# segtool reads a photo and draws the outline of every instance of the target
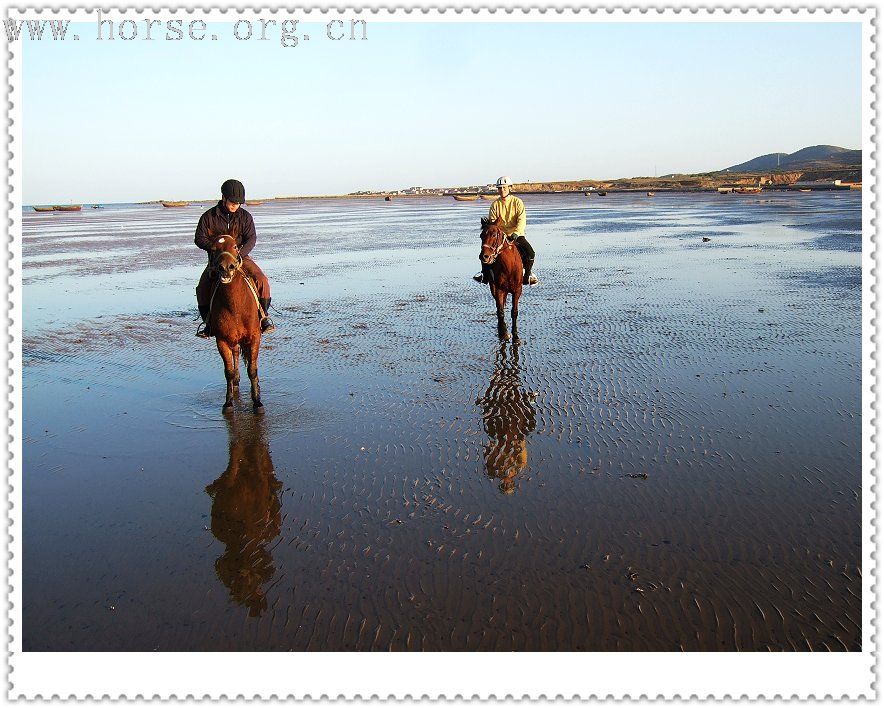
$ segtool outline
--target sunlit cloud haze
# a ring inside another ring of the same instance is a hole
[[[861,31],[859,23],[533,24],[384,24],[368,20],[366,41],[328,41],[324,23],[300,23],[299,30],[312,37],[295,48],[281,47],[278,33],[269,41],[235,41],[229,25],[210,25],[219,41],[95,41],[95,23],[71,27],[83,36],[79,42],[23,41],[23,178],[24,204],[213,198],[226,177],[242,179],[251,197],[334,194],[370,189],[485,184],[504,172],[518,181],[623,177],[720,169],[762,154],[824,143],[857,149],[861,144]]]

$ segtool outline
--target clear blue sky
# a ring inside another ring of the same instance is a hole
[[[383,24],[368,17],[368,41],[329,41],[323,23],[299,23],[298,31],[312,37],[293,49],[280,46],[278,29],[269,31],[270,41],[235,41],[230,24],[209,26],[219,41],[96,41],[94,22],[72,27],[81,41],[18,40],[23,52],[24,203],[103,202],[215,197],[224,178],[237,177],[246,184],[248,196],[344,193],[357,190],[486,183],[505,173],[518,181],[617,177],[719,169],[771,151],[791,152],[814,143],[861,147],[861,28],[859,24],[784,23],[674,24]]]

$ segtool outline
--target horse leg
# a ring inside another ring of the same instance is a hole
[[[497,309],[498,329],[498,335],[501,341],[508,341],[510,337],[505,322],[504,316],[507,292],[501,288],[496,288],[495,297]]]
[[[260,335],[244,343],[244,350],[247,368],[247,372],[251,383],[251,396],[254,410],[257,412],[263,409],[263,404],[260,399],[260,388],[257,368],[260,345]]]
[[[512,295],[512,310],[511,314],[512,320],[512,336],[515,343],[519,341],[517,325],[518,311],[518,305],[520,297],[520,293],[514,293]]]
[[[233,354],[233,348],[225,341],[220,337],[216,337],[216,345],[224,363],[225,376],[227,384],[226,396],[226,400],[223,407],[224,411],[230,410],[233,406],[234,390],[234,379],[237,373],[238,363]]]
[[[235,395],[239,393],[240,376],[239,363],[241,350],[240,349],[240,344],[238,343],[232,348],[232,354],[234,362],[234,369],[233,386]]]

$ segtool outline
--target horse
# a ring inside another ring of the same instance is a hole
[[[208,319],[211,333],[216,339],[216,345],[223,361],[227,385],[225,402],[223,408],[225,412],[232,410],[234,397],[239,391],[239,358],[242,351],[251,385],[251,398],[255,412],[262,412],[263,406],[260,397],[260,389],[257,366],[261,339],[260,318],[256,292],[241,267],[242,261],[235,238],[227,234],[216,238],[210,251],[211,268],[216,280],[211,300]]]
[[[228,429],[229,459],[227,467],[217,479],[206,487],[206,493],[212,498],[211,513],[211,532],[224,546],[224,552],[214,561],[217,576],[228,589],[232,599],[248,608],[250,617],[260,616],[268,607],[264,588],[272,579],[276,571],[272,556],[272,544],[282,529],[282,519],[280,494],[283,484],[276,478],[268,441],[264,416],[234,414],[225,417]]]
[[[489,286],[497,307],[498,335],[501,341],[508,341],[510,338],[504,318],[504,311],[508,294],[512,294],[512,336],[518,342],[517,318],[518,314],[518,304],[522,293],[523,281],[523,262],[518,250],[502,229],[502,220],[498,219],[492,223],[488,218],[481,218],[481,247],[480,258],[483,264],[490,265],[493,276]]]
[[[528,467],[528,438],[536,428],[536,418],[535,401],[538,394],[525,390],[521,380],[518,344],[513,342],[511,356],[507,356],[506,343],[501,343],[496,358],[494,371],[485,394],[477,399],[476,404],[482,407],[483,426],[488,438],[483,451],[486,473],[489,479],[500,480],[498,488],[502,494],[512,494],[516,489],[516,477]]]

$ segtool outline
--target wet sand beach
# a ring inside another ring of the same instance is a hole
[[[767,193],[759,195],[525,195],[529,239],[537,251],[541,286],[526,290],[520,305],[520,344],[497,342],[493,299],[469,277],[478,270],[479,222],[489,205],[443,199],[266,202],[251,209],[259,233],[253,257],[272,280],[277,332],[265,338],[259,366],[266,414],[253,415],[246,387],[233,415],[223,416],[224,375],[214,342],[197,339],[193,290],[206,258],[191,241],[201,209],[128,204],[74,213],[24,213],[23,470],[23,645],[26,650],[455,650],[855,651],[861,649],[861,196],[856,193]]]

